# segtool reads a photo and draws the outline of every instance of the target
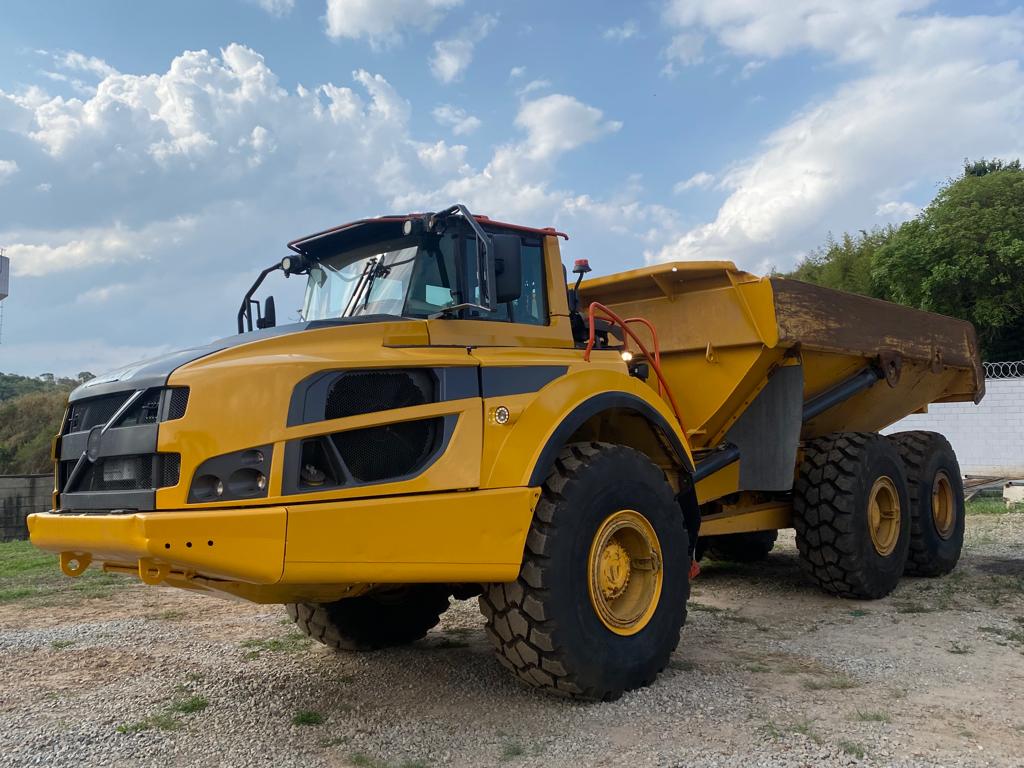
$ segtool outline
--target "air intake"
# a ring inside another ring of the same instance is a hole
[[[444,418],[439,417],[390,424],[336,433],[331,438],[345,466],[356,481],[365,483],[399,479],[412,474],[423,467],[437,451],[443,431]]]
[[[420,405],[431,402],[435,399],[436,384],[432,373],[425,370],[407,370],[353,371],[342,373],[334,380],[327,394],[324,417],[328,420],[392,409]]]

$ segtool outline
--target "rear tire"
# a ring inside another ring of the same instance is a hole
[[[433,584],[414,584],[327,603],[292,603],[285,605],[288,614],[304,634],[336,650],[355,651],[369,651],[411,643],[424,637],[427,631],[438,624],[440,615],[449,608],[449,589],[447,585]]]
[[[938,433],[923,431],[910,431],[891,435],[889,439],[894,443],[902,459],[907,476],[911,518],[909,554],[905,574],[929,577],[942,576],[952,571],[958,562],[962,549],[965,525],[965,506],[960,468],[954,452],[946,438]]]
[[[773,549],[778,536],[777,530],[720,535],[698,538],[696,550],[696,560],[705,558],[721,561],[743,563],[749,563],[764,560]]]
[[[904,570],[910,541],[910,509],[903,463],[893,444],[883,436],[873,433],[836,433],[806,442],[793,495],[793,520],[803,569],[826,591],[848,598],[877,599],[888,595],[896,586]]]
[[[578,443],[563,449],[544,485],[528,536],[519,578],[512,583],[486,585],[479,604],[486,619],[486,630],[501,663],[529,684],[563,696],[611,701],[626,691],[650,684],[667,664],[679,641],[688,596],[688,540],[682,513],[662,470],[642,454],[630,448],[599,443]]]

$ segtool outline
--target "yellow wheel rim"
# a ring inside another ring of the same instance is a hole
[[[936,474],[933,484],[931,504],[932,514],[936,530],[941,538],[948,539],[952,536],[956,521],[956,504],[952,484],[948,476],[943,470]]]
[[[879,555],[888,556],[895,550],[900,534],[901,513],[899,497],[895,484],[889,476],[880,476],[873,485],[869,496],[868,511],[868,525],[872,542]]]
[[[588,561],[588,588],[591,604],[600,621],[612,632],[626,636],[636,634],[646,626],[656,611],[663,583],[663,560],[659,540],[650,522],[641,514],[632,510],[619,510],[604,520],[593,538]]]

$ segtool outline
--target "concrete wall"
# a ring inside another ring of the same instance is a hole
[[[986,381],[986,394],[979,405],[968,403],[949,403],[931,405],[927,414],[913,414],[882,431],[888,433],[910,430],[925,430],[939,432],[947,437],[955,450],[963,473],[975,475],[1008,476],[1024,478],[1024,378],[990,379]]]
[[[45,511],[51,508],[53,484],[53,475],[20,475],[0,476],[0,542],[28,538],[28,533],[25,521],[28,515],[34,512]]]

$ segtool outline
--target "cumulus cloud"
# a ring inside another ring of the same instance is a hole
[[[728,3],[678,0],[670,3],[665,15],[674,25],[698,34],[714,34],[722,45],[737,55],[773,58],[808,49],[842,61],[858,61],[865,69],[833,94],[807,106],[764,140],[758,152],[724,172],[721,186],[731,192],[712,221],[690,228],[667,246],[648,252],[648,260],[733,258],[749,268],[787,267],[828,232],[863,227],[877,216],[894,220],[907,217],[914,204],[882,197],[885,191],[919,181],[946,178],[963,157],[981,154],[1015,156],[1024,150],[1024,140],[1018,127],[1024,108],[1024,76],[1019,55],[1024,46],[1024,16],[1016,12],[999,17],[912,16],[927,3],[904,0],[852,4],[822,0],[767,5],[739,0]]]
[[[509,75],[509,79],[516,79],[522,77],[526,72],[526,66],[515,66],[510,69]]]
[[[8,243],[7,254],[11,259],[12,270],[15,275],[35,277],[88,267],[145,260],[149,258],[154,244],[159,242],[163,246],[179,241],[196,224],[192,218],[179,218],[169,221],[155,222],[138,229],[131,229],[118,225],[107,228],[94,228],[70,231],[56,231],[4,232],[0,238]]]
[[[705,171],[701,171],[696,173],[687,179],[676,183],[673,188],[674,193],[678,194],[696,188],[707,188],[713,183],[715,179],[714,175]]]
[[[288,15],[294,8],[295,4],[295,0],[250,0],[255,2],[265,11],[273,16],[280,17]]]
[[[479,15],[455,37],[434,42],[434,52],[430,64],[434,76],[443,83],[450,83],[460,79],[471,62],[476,45],[492,31],[498,21],[495,15]]]
[[[470,134],[479,128],[482,124],[479,118],[469,114],[465,109],[446,104],[442,104],[434,108],[432,115],[439,124],[451,128],[453,134],[458,135]]]
[[[875,215],[895,223],[905,221],[915,217],[921,211],[920,207],[912,203],[905,201],[889,201],[879,205],[876,209]]]
[[[401,41],[403,29],[411,28],[429,31],[453,8],[462,5],[463,0],[327,0],[325,21],[327,35],[332,38],[365,39],[377,47],[393,45]]]
[[[546,79],[534,79],[523,86],[516,91],[517,95],[521,96],[526,96],[537,91],[543,90],[551,87],[551,82]]]
[[[605,29],[602,35],[603,39],[620,42],[634,38],[638,36],[639,32],[638,26],[634,20],[626,20],[623,24]]]
[[[2,185],[18,172],[19,168],[17,162],[10,160],[0,160],[0,185]]]

